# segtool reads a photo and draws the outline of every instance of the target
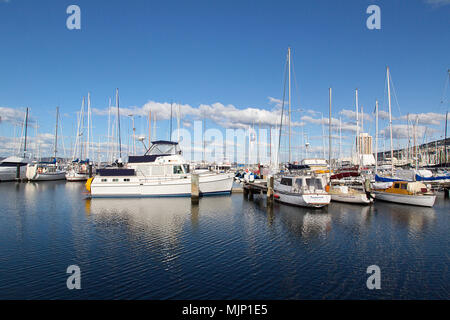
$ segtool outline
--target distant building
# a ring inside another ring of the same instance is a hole
[[[372,154],[372,136],[371,136],[367,133],[360,133],[359,137],[356,137],[356,143],[358,147],[359,152],[364,155],[367,154]]]
[[[359,160],[357,154],[354,154],[353,161],[354,164],[365,166],[370,166],[375,164],[375,160],[374,156],[372,152],[372,136],[371,136],[367,133],[361,133],[356,137],[356,141],[357,149],[359,152]]]

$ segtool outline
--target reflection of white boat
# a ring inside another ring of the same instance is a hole
[[[11,156],[0,161],[0,181],[11,181],[15,180],[17,173],[17,166],[19,166],[20,178],[23,179],[26,177],[27,164],[29,163],[29,160],[25,158],[15,156]]]
[[[411,182],[397,181],[399,182],[383,183],[388,185],[383,185],[375,183],[373,192],[377,200],[382,200],[397,203],[403,204],[420,206],[431,207],[433,206],[436,198],[436,195],[428,191],[427,187],[423,183],[417,182]]]
[[[282,176],[274,181],[274,196],[275,200],[288,204],[305,207],[312,207],[319,208],[328,205],[331,199],[330,195],[323,189],[323,179],[312,175],[293,175],[291,176]]]
[[[343,202],[347,203],[360,204],[369,204],[373,202],[373,199],[368,199],[366,193],[347,186],[331,186],[328,192],[330,195],[332,201]]]
[[[166,141],[153,142],[152,146],[144,156],[129,156],[128,164],[124,167],[109,169],[101,169],[97,171],[97,175],[93,178],[88,180],[86,186],[92,197],[123,197],[130,196],[135,197],[158,196],[191,196],[191,177],[190,166],[181,155],[178,143]],[[199,189],[200,195],[211,194],[231,193],[232,184],[234,175],[226,173],[222,174],[212,173],[208,172],[199,174]]]
[[[26,175],[27,179],[33,181],[44,181],[61,180],[65,179],[66,172],[60,169],[57,164],[37,163],[32,163],[27,166]]]

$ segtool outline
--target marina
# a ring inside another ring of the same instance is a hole
[[[3,43],[0,86],[0,300],[159,300],[145,311],[162,311],[169,318],[234,318],[238,316],[277,319],[287,301],[275,306],[277,300],[448,300],[450,296],[450,141],[449,130],[450,80],[449,39],[450,0],[382,1],[371,4],[359,1],[252,1],[232,2],[82,1],[71,5],[52,0],[39,4],[0,0],[0,36]],[[303,306],[291,304],[296,315]]]

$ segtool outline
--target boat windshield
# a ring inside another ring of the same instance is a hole
[[[303,184],[303,179],[299,178],[297,178],[295,182],[295,184],[296,184],[298,188],[302,188]]]
[[[317,189],[323,189],[322,184],[322,183],[321,179],[315,178],[306,178],[306,183],[308,187],[314,186]]]

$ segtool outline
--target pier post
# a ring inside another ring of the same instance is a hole
[[[243,189],[243,195],[245,199],[248,199],[249,191],[249,190],[244,184]]]
[[[274,180],[273,176],[269,175],[267,181],[267,203],[268,205],[272,205],[273,203],[273,190]]]
[[[444,191],[444,198],[447,199],[450,197],[450,188],[445,188]]]
[[[199,202],[199,175],[197,174],[192,174],[191,177],[191,203],[194,204],[198,204]]]
[[[92,165],[93,164],[89,163],[88,168],[88,173],[90,179],[92,176]]]
[[[20,182],[21,181],[20,178],[20,164],[18,163],[16,167],[16,181]]]

